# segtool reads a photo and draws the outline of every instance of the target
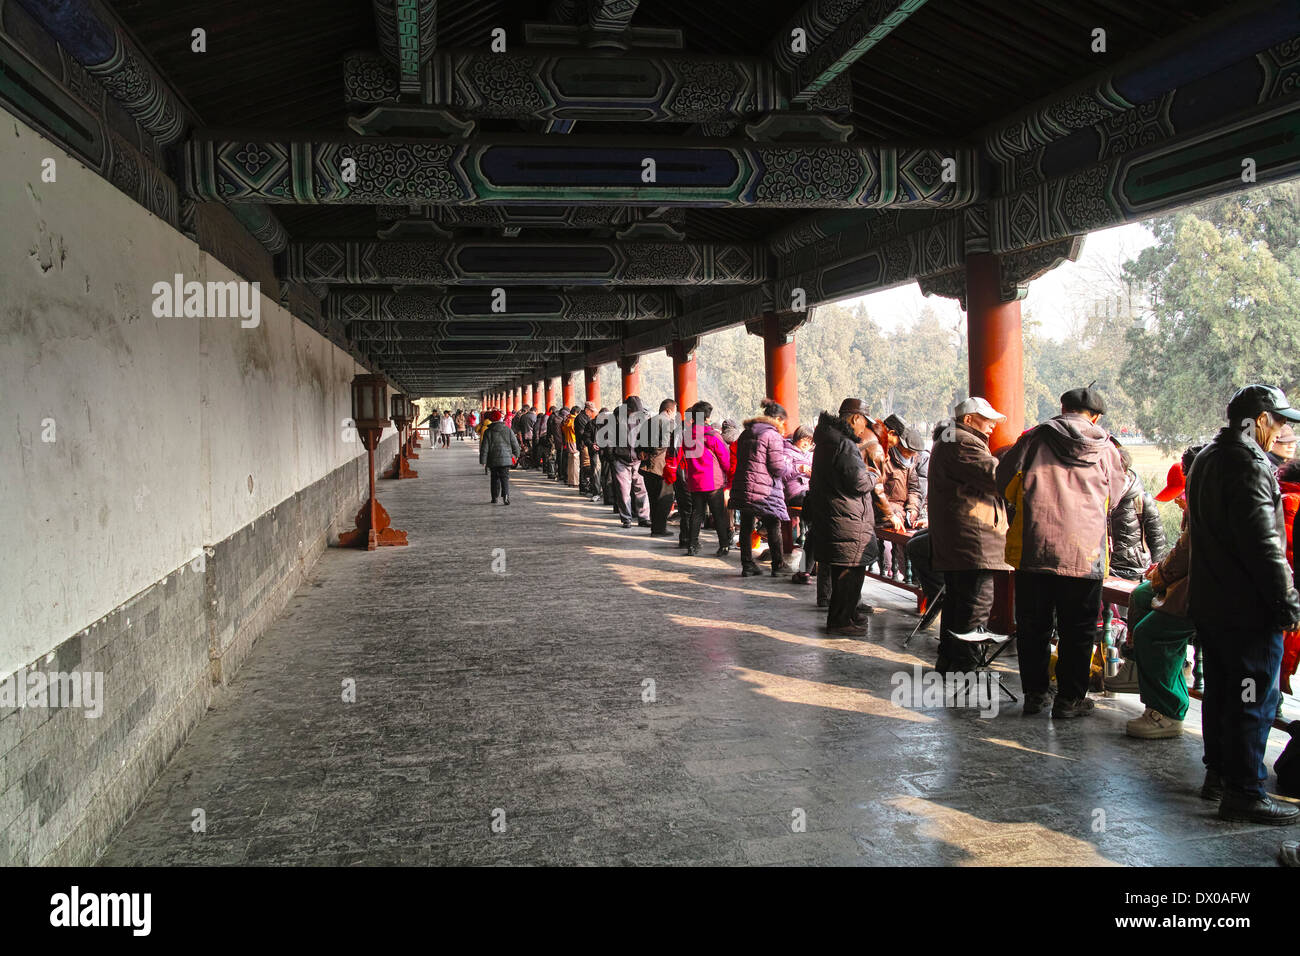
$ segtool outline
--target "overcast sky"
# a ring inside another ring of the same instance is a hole
[[[1102,270],[1116,275],[1121,264],[1154,242],[1154,237],[1142,223],[1132,223],[1096,232],[1087,236],[1079,262],[1067,262],[1031,283],[1022,307],[1025,313],[1040,322],[1045,333],[1059,340],[1068,334],[1072,302],[1097,286]],[[917,284],[913,282],[900,287],[846,300],[843,304],[850,306],[862,303],[874,320],[886,328],[914,319],[928,303],[947,324],[955,324],[963,315],[956,300],[935,296],[928,298],[921,293]]]

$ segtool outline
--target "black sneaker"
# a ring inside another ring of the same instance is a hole
[[[638,526],[644,528],[648,528],[652,526],[650,521],[646,520],[638,520]]]
[[[715,552],[715,557],[727,557],[731,550],[730,546],[720,546]]]
[[[490,503],[494,505],[497,503],[497,498],[492,498]]]
[[[1031,716],[1040,713],[1052,703],[1053,695],[1049,692],[1026,692],[1021,712],[1025,716]]]
[[[508,496],[503,496],[503,505],[507,506],[510,504],[510,500]]]
[[[692,545],[687,547],[686,556],[691,557],[698,556],[700,553],[700,549],[697,547]]]
[[[1203,800],[1222,801],[1224,791],[1221,778],[1218,772],[1207,768],[1200,795]]]
[[[793,574],[790,583],[798,585],[808,585],[813,583],[807,572],[800,571]]]
[[[762,572],[760,568],[756,564],[750,563],[746,563],[742,565],[741,573],[743,577],[757,576],[761,576]]]
[[[1057,719],[1069,719],[1089,715],[1095,708],[1095,701],[1085,696],[1077,699],[1057,698],[1052,709],[1052,718]]]
[[[1218,810],[1219,819],[1268,825],[1285,826],[1300,820],[1300,806],[1275,801],[1267,796],[1260,798],[1225,792]]]
[[[631,527],[631,522],[627,520],[621,520],[621,526],[626,529]]]

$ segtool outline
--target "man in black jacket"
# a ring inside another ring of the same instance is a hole
[[[1190,616],[1195,623],[1206,665],[1202,714],[1206,777],[1201,793],[1206,799],[1219,799],[1219,818],[1283,826],[1300,818],[1300,807],[1272,802],[1263,786],[1268,774],[1262,761],[1277,704],[1284,631],[1300,623],[1300,601],[1285,554],[1285,532],[1280,490],[1265,454],[1286,422],[1300,419],[1280,388],[1249,384],[1234,395],[1227,409],[1228,425],[1197,455],[1188,478],[1188,510],[1191,551],[1189,574]]]
[[[803,507],[804,518],[812,524],[817,561],[830,568],[831,591],[826,628],[830,636],[860,637],[868,633],[863,618],[855,616],[867,565],[875,556],[874,514],[871,496],[880,476],[866,466],[858,443],[868,434],[870,422],[865,404],[855,397],[842,401],[838,416],[821,415],[814,434],[815,447],[808,490]]]

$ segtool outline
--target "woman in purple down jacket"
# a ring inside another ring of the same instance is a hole
[[[683,445],[682,471],[687,489],[691,496],[687,556],[697,556],[700,552],[699,534],[706,508],[713,514],[719,545],[716,556],[723,557],[729,553],[731,529],[723,499],[727,477],[731,464],[731,456],[727,446],[708,422],[713,410],[711,404],[701,401],[688,408],[685,423],[686,435]]]
[[[784,565],[779,524],[789,519],[785,495],[785,481],[793,469],[786,452],[784,433],[787,411],[772,399],[765,399],[762,405],[763,415],[745,421],[737,446],[736,467],[732,485],[732,507],[738,509],[741,515],[740,538],[742,553],[742,576],[756,576],[762,573],[753,560],[752,537],[756,522],[761,523],[767,533],[773,578],[790,569]]]

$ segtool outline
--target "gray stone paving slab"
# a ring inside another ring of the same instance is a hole
[[[1195,792],[1201,777],[1198,704],[1182,739],[1146,743],[1125,738],[1122,724],[1142,711],[1135,695],[1101,700],[1094,718],[1058,724],[1004,701],[997,718],[946,707],[907,709],[891,703],[892,675],[931,660],[932,634],[900,647],[915,621],[910,596],[868,581],[867,598],[880,608],[864,640],[825,640],[812,590],[781,579],[739,577],[738,559],[688,558],[669,540],[618,528],[609,510],[531,472],[514,476],[511,507],[491,506],[474,445],[423,451],[417,480],[380,483],[381,499],[412,545],[374,552],[328,551],[104,854],[105,865],[1117,865],[1272,865],[1279,835],[1274,829],[1221,822]],[[192,833],[193,810],[206,812],[207,832]],[[355,682],[356,702],[342,701],[346,680]],[[654,682],[655,701],[642,701],[647,679]],[[1018,693],[1013,658],[1006,679]],[[1285,741],[1275,733],[1270,763]]]

